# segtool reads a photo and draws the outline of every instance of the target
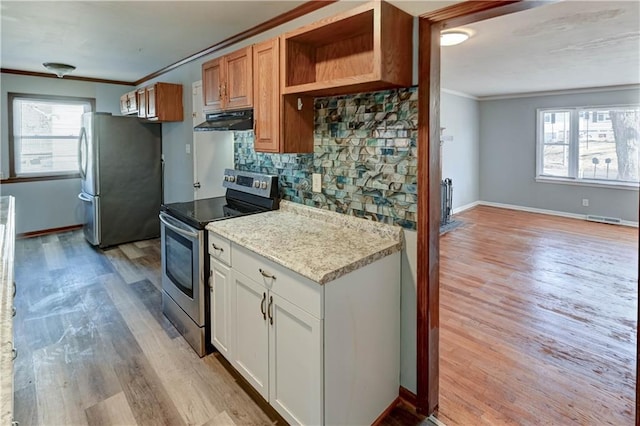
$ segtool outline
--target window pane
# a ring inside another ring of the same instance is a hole
[[[543,141],[542,174],[547,176],[570,177],[569,163],[571,130],[570,120],[572,114],[568,111],[546,111],[542,113],[542,133]]]
[[[557,111],[552,112],[548,111],[543,113],[544,117],[543,134],[544,135],[543,142],[545,143],[564,143],[568,144],[570,140],[570,112],[564,111],[559,112]]]
[[[78,171],[78,165],[77,142],[76,138],[68,139],[41,139],[22,138],[18,142],[21,148],[20,163],[16,163],[16,174],[25,174],[36,173],[53,174],[63,172],[74,172]]]
[[[612,108],[605,110],[586,110],[579,113],[579,177],[585,179],[596,179],[638,182],[640,174],[640,152],[638,147],[640,130],[640,108]]]
[[[85,112],[90,111],[90,106],[87,102],[41,99],[15,98],[13,102],[14,127],[14,161],[16,175],[39,174],[74,173],[78,171],[77,147],[81,124],[81,115]]]
[[[543,175],[562,177],[569,177],[569,145],[544,145],[544,153]]]

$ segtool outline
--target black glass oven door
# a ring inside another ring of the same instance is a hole
[[[193,285],[194,285],[192,261],[194,254],[194,250],[197,250],[192,241],[172,230],[167,228],[165,231],[165,244],[164,251],[166,256],[165,267],[165,274],[180,291],[186,296],[193,300]]]

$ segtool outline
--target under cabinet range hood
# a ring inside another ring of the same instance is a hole
[[[215,113],[209,113],[205,115],[206,121],[194,127],[194,131],[214,131],[237,130],[248,130],[253,129],[254,124],[253,117],[253,109],[246,109],[244,110],[231,111]]]

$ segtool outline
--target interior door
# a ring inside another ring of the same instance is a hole
[[[234,169],[233,144],[233,132],[227,131],[193,131],[193,165],[194,175],[193,179],[194,191],[194,200],[223,196],[226,194],[222,185],[225,168]],[[203,102],[202,81],[197,81],[192,84],[193,121],[194,125],[202,123],[205,119],[203,111]]]

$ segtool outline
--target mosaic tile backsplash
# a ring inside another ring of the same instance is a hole
[[[417,87],[410,88],[315,99],[314,154],[272,154],[256,153],[253,148],[253,131],[235,132],[234,145],[235,169],[279,175],[281,195],[283,199],[415,230],[416,226],[417,194]],[[312,193],[312,173],[322,173],[322,193]]]

